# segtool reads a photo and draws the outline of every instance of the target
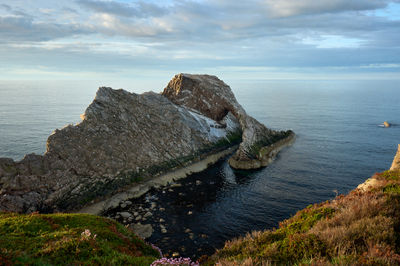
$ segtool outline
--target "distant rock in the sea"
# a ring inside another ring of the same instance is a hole
[[[0,210],[22,212],[45,211],[49,212],[76,209],[104,197],[110,196],[135,183],[171,170],[184,167],[202,159],[206,156],[228,148],[241,142],[239,149],[230,160],[231,167],[246,169],[265,166],[281,145],[293,138],[294,134],[290,131],[272,131],[249,116],[237,102],[229,86],[215,76],[179,74],[172,79],[162,94],[150,92],[139,95],[122,90],[116,90],[106,87],[99,88],[95,98],[82,116],[83,121],[76,125],[69,125],[60,130],[55,130],[47,141],[47,149],[44,155],[28,154],[18,163],[9,158],[0,158]]]
[[[386,120],[383,124],[383,126],[387,128],[391,126],[392,125],[388,122]]]

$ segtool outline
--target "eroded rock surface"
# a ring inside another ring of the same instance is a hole
[[[232,114],[226,114],[221,121],[217,122],[201,114],[176,105],[160,94],[151,92],[140,95],[121,90],[102,87],[98,91],[94,100],[84,113],[82,122],[76,125],[69,125],[60,130],[55,130],[47,142],[47,152],[43,155],[28,155],[19,162],[4,158],[0,159],[0,209],[21,212],[66,210],[79,207],[94,199],[114,192],[121,188],[145,177],[155,175],[164,171],[182,166],[194,161],[203,154],[224,148],[232,145],[226,137],[231,134],[241,136],[238,122]]]
[[[139,95],[122,90],[116,90],[106,87],[100,87],[94,100],[84,113],[82,122],[76,125],[69,125],[59,130],[54,131],[47,141],[47,152],[43,155],[26,155],[24,159],[18,162],[5,158],[0,158],[0,210],[20,212],[47,211],[63,211],[80,208],[92,201],[115,194],[125,187],[146,178],[150,178],[161,173],[190,164],[209,154],[223,150],[243,140],[238,151],[231,159],[231,166],[238,168],[254,168],[265,165],[263,160],[278,150],[276,148],[262,155],[262,147],[279,142],[292,133],[271,131],[248,115],[237,102],[229,87],[215,76],[180,74],[171,80],[163,94],[150,92]]]
[[[196,110],[217,121],[222,119],[228,113],[232,113],[238,120],[243,131],[242,138],[242,142],[237,152],[230,158],[229,163],[233,168],[242,169],[252,169],[266,166],[271,160],[275,154],[276,149],[268,149],[271,145],[280,141],[280,146],[293,139],[294,135],[293,131],[274,131],[267,128],[252,117],[248,115],[242,107],[237,101],[230,87],[215,76],[203,75],[179,74],[172,79],[164,90],[163,95],[178,105],[186,107],[190,109]]]

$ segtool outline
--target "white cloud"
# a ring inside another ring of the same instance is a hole
[[[318,1],[260,0],[239,1],[219,0],[116,1],[84,0],[78,1],[60,0],[56,1],[44,0],[31,1],[15,0],[0,7],[0,57],[11,69],[39,65],[58,69],[63,73],[77,69],[88,72],[95,70],[119,71],[125,68],[174,70],[172,74],[177,71],[209,69],[232,66],[243,67],[248,72],[263,68],[317,68],[329,67],[337,69],[351,67],[358,69],[361,64],[364,70],[391,70],[382,66],[400,63],[400,21],[365,11],[385,7],[390,0],[322,0]]]
[[[311,0],[303,0],[299,1],[287,0],[265,0],[265,4],[267,5],[267,8],[271,15],[277,17],[286,17],[298,15],[310,14],[333,13],[341,12],[345,11],[349,11],[372,10],[385,7],[389,1],[385,0],[317,0],[319,1]]]

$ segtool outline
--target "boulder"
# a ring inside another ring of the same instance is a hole
[[[151,236],[153,233],[153,227],[149,224],[144,224],[138,223],[136,224],[131,224],[130,223],[129,228],[131,228],[133,232],[144,239],[151,237]]]

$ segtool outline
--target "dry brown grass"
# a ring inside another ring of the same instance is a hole
[[[354,190],[347,195],[340,195],[331,201],[314,205],[300,211],[291,218],[280,223],[280,228],[275,230],[257,231],[248,234],[244,237],[226,242],[225,247],[216,253],[208,263],[220,265],[273,265],[277,264],[318,265],[334,264],[339,265],[400,265],[400,171],[386,171],[371,177],[377,180],[372,187]]]

